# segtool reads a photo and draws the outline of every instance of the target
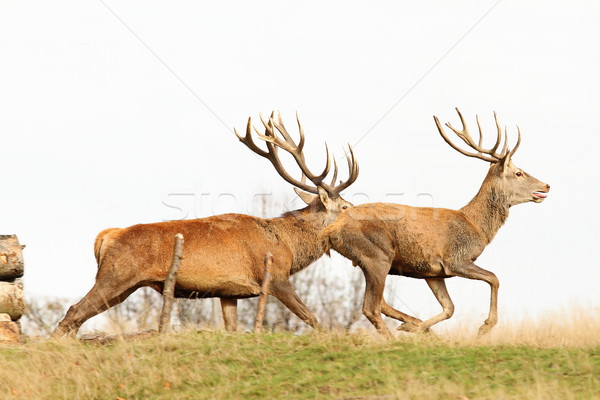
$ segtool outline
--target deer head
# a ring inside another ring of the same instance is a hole
[[[497,137],[494,146],[490,149],[482,148],[483,136],[478,116],[476,118],[479,130],[479,137],[478,144],[474,141],[469,132],[461,112],[456,108],[462,124],[462,130],[455,129],[449,122],[445,124],[475,152],[469,152],[456,145],[447,136],[437,117],[433,118],[442,137],[452,148],[465,155],[487,161],[491,164],[486,180],[500,193],[505,196],[509,206],[531,201],[541,203],[547,196],[550,186],[540,181],[516,166],[512,161],[512,157],[519,147],[521,140],[521,132],[517,125],[518,139],[515,146],[511,151],[508,146],[507,128],[503,133],[496,114],[494,111],[497,130]],[[503,140],[504,142],[501,153],[497,152]]]
[[[296,115],[300,137],[299,143],[297,145],[285,127],[280,114],[273,111],[267,122],[261,114],[260,118],[265,130],[264,134],[259,132],[253,125],[249,117],[245,136],[241,135],[234,129],[239,140],[255,153],[269,160],[283,179],[294,186],[294,190],[303,201],[310,206],[322,207],[326,213],[325,224],[329,224],[343,211],[353,205],[341,197],[340,193],[354,182],[358,178],[359,168],[351,146],[346,157],[349,171],[349,178],[335,186],[338,172],[337,162],[333,161],[333,177],[330,184],[326,184],[325,180],[331,170],[332,158],[325,143],[327,160],[324,170],[318,175],[311,172],[307,167],[303,151],[305,142],[304,131],[297,114]],[[302,173],[301,181],[294,178],[284,169],[277,152],[279,148],[289,153],[295,160]],[[252,138],[252,128],[257,133],[258,137],[266,142],[267,152],[255,144]],[[308,184],[307,179],[313,184]]]

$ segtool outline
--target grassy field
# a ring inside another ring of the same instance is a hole
[[[22,345],[0,347],[0,398],[17,399],[286,399],[322,398],[407,399],[583,399],[600,398],[600,343],[598,330],[568,342],[563,339],[566,335],[544,331],[536,338],[530,330],[519,333],[528,340],[519,341],[505,332],[481,341],[463,338],[441,339],[405,334],[388,343],[372,333],[316,333],[298,336],[287,333],[269,334],[229,334],[221,332],[187,332],[134,341],[123,341],[101,346],[71,340],[30,342]]]

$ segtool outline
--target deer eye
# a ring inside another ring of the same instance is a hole
[[[343,208],[341,209],[345,210],[349,207],[346,205],[345,205],[341,207]]]
[[[522,173],[523,172],[520,171],[516,172],[516,176],[519,177],[523,176],[522,175]]]

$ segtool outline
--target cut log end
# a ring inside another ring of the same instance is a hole
[[[24,268],[22,253],[23,246],[19,244],[18,239],[15,235],[0,235],[0,281],[12,281],[23,276]]]
[[[25,308],[23,286],[22,282],[16,281],[18,282],[0,282],[0,314],[8,314],[13,321],[18,320],[24,312]]]
[[[21,337],[19,326],[17,323],[11,321],[5,322],[0,322],[0,343],[20,343]]]

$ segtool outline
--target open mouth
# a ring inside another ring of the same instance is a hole
[[[544,199],[548,196],[547,192],[535,191],[537,192],[533,192],[532,194],[535,199]]]

